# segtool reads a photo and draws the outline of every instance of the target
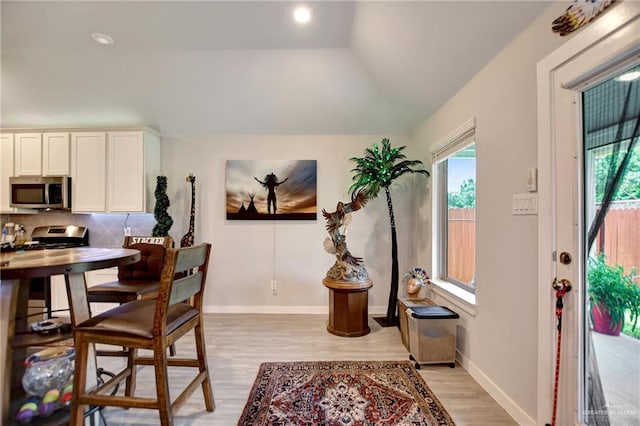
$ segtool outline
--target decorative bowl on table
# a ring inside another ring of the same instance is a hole
[[[23,388],[28,393],[42,398],[47,392],[53,389],[61,390],[64,386],[68,384],[73,373],[75,352],[73,347],[53,347],[35,353],[25,359],[25,365],[26,369],[22,381]]]

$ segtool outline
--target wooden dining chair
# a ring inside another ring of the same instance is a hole
[[[174,414],[193,392],[201,384],[207,411],[214,411],[214,400],[207,363],[202,322],[202,311],[203,297],[211,248],[211,244],[205,243],[197,246],[174,249],[167,249],[157,299],[141,299],[126,303],[89,319],[77,325],[74,330],[76,358],[71,413],[71,425],[82,425],[85,406],[112,406],[155,409],[159,411],[161,425],[172,425]],[[128,347],[127,366],[111,379],[95,388],[85,391],[89,346],[96,343]],[[199,372],[176,399],[170,400],[168,367],[195,367]],[[153,365],[156,385],[156,399],[135,397],[137,365]],[[195,337],[196,358],[167,357],[167,347],[193,329]],[[126,379],[124,396],[107,394],[113,389]],[[138,357],[138,349],[153,350],[153,357]],[[183,271],[194,271],[190,274],[175,274]]]
[[[114,303],[121,304],[140,299],[155,298],[160,286],[160,281],[166,249],[172,247],[173,241],[170,236],[159,237],[143,236],[126,236],[122,248],[131,248],[141,250],[141,260],[133,264],[118,267],[118,280],[98,284],[87,288],[89,303]],[[125,347],[123,350],[97,350],[97,356],[127,356],[127,351]],[[170,346],[170,354],[175,356],[175,346]]]
[[[125,236],[123,248],[131,248],[140,250],[141,254],[140,261],[130,265],[118,267],[118,280],[99,284],[88,288],[88,298],[90,303],[116,303],[120,304],[139,299],[155,298],[159,288],[160,275],[162,271],[166,249],[172,247],[173,241],[170,236],[160,237],[132,236]]]

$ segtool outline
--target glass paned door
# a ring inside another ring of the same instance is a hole
[[[590,104],[583,108],[582,95],[592,88],[638,63],[638,35],[640,31],[640,3],[624,1],[607,13],[608,24],[590,26],[538,64],[539,136],[538,158],[539,166],[539,275],[541,279],[538,300],[539,314],[538,400],[537,423],[547,423],[550,418],[555,425],[595,424],[601,406],[606,411],[605,424],[640,424],[636,383],[640,385],[640,378],[629,366],[638,366],[638,362],[617,361],[613,358],[605,359],[588,340],[596,334],[591,328],[591,301],[587,284],[588,260],[595,252],[587,249],[591,224],[601,206],[596,206],[596,192],[594,180],[597,157],[590,144],[591,136],[582,131],[589,117]],[[607,385],[600,381],[604,402],[594,399],[595,376],[586,372],[596,370],[604,381],[606,367],[621,367],[619,375],[612,376],[616,387],[635,395],[635,406],[629,409],[611,406],[614,400],[607,400]],[[549,288],[554,279],[571,281],[572,289],[564,298],[561,333],[556,329],[554,292]],[[588,132],[598,129],[603,133],[607,126],[601,123],[597,126],[587,126]],[[572,261],[563,261],[562,253],[570,254]],[[614,356],[624,353],[610,345]],[[607,242],[614,243],[605,233],[605,253]],[[605,231],[612,229],[604,217]],[[595,361],[597,366],[589,366],[589,361]],[[634,229],[622,233],[632,235]],[[595,246],[600,236],[594,236]]]
[[[586,271],[586,290],[583,295],[584,310],[583,327],[584,354],[583,366],[584,400],[584,421],[590,425],[640,425],[640,328],[637,324],[640,311],[640,211],[640,103],[640,65],[635,65],[582,93],[584,181],[584,247]]]

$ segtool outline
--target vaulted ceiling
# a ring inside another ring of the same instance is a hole
[[[1,1],[1,127],[155,126],[166,136],[196,136],[226,134],[406,134],[437,109],[514,38],[550,4],[542,1],[424,1],[306,2],[313,10],[313,21],[302,27],[291,20],[293,1],[254,1],[105,1]],[[111,46],[97,45],[89,36],[95,32],[109,34],[116,42]]]

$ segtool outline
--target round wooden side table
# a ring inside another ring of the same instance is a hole
[[[363,336],[369,333],[370,329],[368,325],[368,289],[373,286],[371,279],[361,282],[339,281],[324,278],[323,283],[329,290],[329,322],[327,326],[327,331],[335,335],[346,337],[356,337]]]

